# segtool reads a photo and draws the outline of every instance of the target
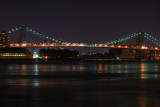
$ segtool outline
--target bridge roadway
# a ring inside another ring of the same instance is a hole
[[[160,47],[153,47],[139,46],[135,46],[131,45],[133,46],[127,45],[111,45],[97,44],[92,44],[78,43],[80,44],[74,43],[69,44],[67,43],[32,43],[20,44],[16,43],[12,43],[11,42],[10,47],[91,47],[95,48],[93,47],[102,48],[122,48],[129,49],[144,50],[160,50]]]

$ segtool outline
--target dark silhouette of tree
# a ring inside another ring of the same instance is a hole
[[[69,58],[73,58],[77,57],[78,54],[79,56],[79,52],[75,50],[73,51],[71,51],[67,49],[62,50],[48,49],[41,49],[41,51],[40,49],[38,53],[40,57],[47,56],[49,56],[51,58],[64,59]]]

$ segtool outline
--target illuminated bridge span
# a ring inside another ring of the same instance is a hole
[[[51,44],[45,43],[38,43],[40,44],[35,43],[31,43],[21,44],[23,45],[16,43],[12,43],[11,42],[10,47],[90,47],[95,48],[93,47],[98,48],[96,47],[101,48],[125,48],[123,49],[127,48],[131,49],[146,50],[160,50],[160,47],[151,47],[139,46],[135,46],[121,45],[111,45],[97,44],[93,44],[89,45],[81,43],[82,44],[71,43],[73,44],[69,44],[61,43],[63,44],[55,43],[49,43]]]
[[[27,27],[23,25],[23,26],[18,27],[7,32],[11,34],[17,31],[21,32],[20,33],[18,39],[18,43],[11,43],[10,46],[13,47],[90,47],[107,48],[128,48],[132,49],[149,50],[160,50],[160,41],[156,38],[155,37],[148,34],[142,30],[142,31],[134,33],[125,37],[108,42],[99,44],[95,44],[81,43],[72,43],[60,40],[58,40],[54,38],[44,35],[32,29],[28,28]],[[36,36],[49,40],[51,42],[43,43],[27,43],[25,39],[25,31],[29,32]],[[125,42],[125,41],[133,39],[134,38],[136,38],[136,44],[134,46],[126,45],[117,45],[117,44]],[[144,39],[146,39],[157,45],[159,47],[145,47],[144,43]]]

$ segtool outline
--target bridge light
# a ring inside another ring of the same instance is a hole
[[[26,46],[26,43],[23,43],[22,45],[23,47]]]
[[[98,45],[101,47],[102,45],[103,44]]]
[[[80,44],[80,46],[83,46],[83,44]]]
[[[116,47],[113,45],[111,45],[111,47]]]
[[[48,59],[48,56],[45,56],[45,59]]]
[[[159,48],[155,47],[156,50]]]
[[[140,47],[143,49],[146,49],[146,47],[144,46]]]

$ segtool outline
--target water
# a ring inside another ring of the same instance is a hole
[[[155,62],[133,61],[135,62],[127,61],[84,61],[80,62],[81,61],[77,62],[39,63],[11,63],[0,64],[0,104],[6,107],[69,107],[134,107],[145,106],[153,97],[152,93],[154,89],[158,102],[160,97],[160,72],[159,74],[160,68],[160,62]]]

